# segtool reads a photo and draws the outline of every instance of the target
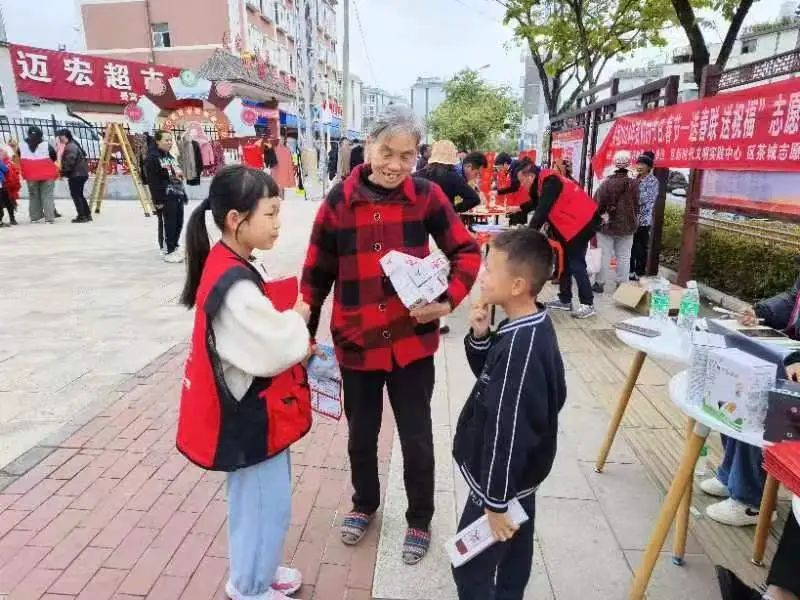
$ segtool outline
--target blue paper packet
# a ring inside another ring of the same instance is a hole
[[[317,349],[325,356],[313,356],[310,361],[307,370],[310,379],[332,379],[337,380],[341,379],[341,374],[334,350],[333,346],[328,344],[318,344]]]

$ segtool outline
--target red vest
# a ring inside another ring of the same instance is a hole
[[[550,210],[548,220],[565,241],[569,242],[591,222],[597,211],[597,205],[579,184],[562,176],[554,170],[542,169],[538,176],[538,191],[541,196],[544,180],[550,176],[557,176],[563,185],[561,193]]]
[[[226,293],[235,282],[245,279],[253,281],[267,293],[260,276],[256,270],[222,243],[217,243],[212,249],[205,264],[197,294],[194,329],[183,381],[177,436],[177,449],[192,462],[205,469],[231,471],[256,464],[283,451],[309,431],[312,422],[310,396],[305,369],[299,365],[271,378],[256,377],[241,401],[234,398],[224,380],[221,361],[216,351],[212,323],[223,302]]]

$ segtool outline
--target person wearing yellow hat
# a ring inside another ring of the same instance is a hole
[[[477,191],[467,184],[466,180],[457,172],[456,167],[459,163],[458,152],[453,142],[446,140],[439,140],[432,145],[430,157],[426,166],[417,172],[415,176],[424,178],[439,185],[453,204],[456,212],[466,212],[480,204],[480,198]]]
[[[426,166],[414,174],[415,177],[421,177],[439,185],[454,206],[456,212],[465,212],[477,206],[481,203],[479,192],[469,185],[462,175],[457,171],[456,167],[459,163],[458,152],[453,142],[449,140],[440,140],[431,145],[429,158]],[[444,317],[440,322],[440,333],[445,334],[449,333],[450,329]]]

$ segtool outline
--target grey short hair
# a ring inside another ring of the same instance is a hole
[[[373,124],[369,134],[371,139],[375,140],[384,135],[392,136],[400,134],[408,134],[412,136],[417,144],[422,140],[424,133],[422,125],[411,110],[404,106],[394,104],[389,106],[382,112],[381,112]]]

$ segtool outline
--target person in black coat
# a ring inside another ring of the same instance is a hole
[[[155,146],[149,154],[145,162],[148,185],[158,220],[158,241],[166,262],[175,263],[184,261],[178,247],[183,224],[184,204],[188,202],[183,183],[184,175],[177,162],[170,152],[173,145],[173,137],[170,132],[158,131],[155,135]]]
[[[71,222],[75,223],[83,223],[92,221],[89,205],[84,194],[84,190],[89,174],[89,169],[85,151],[75,139],[69,129],[61,129],[55,133],[59,140],[64,146],[61,159],[61,176],[67,178],[71,197],[75,207],[77,215]]]
[[[350,171],[352,171],[359,165],[365,163],[365,152],[363,143],[359,140],[355,140],[354,145],[351,150],[350,157]]]
[[[467,212],[481,203],[479,194],[457,171],[455,167],[459,162],[455,145],[450,140],[440,140],[433,144],[429,160],[426,166],[415,174],[415,176],[424,178],[438,184],[450,200],[457,213]]]
[[[337,173],[339,153],[339,143],[332,143],[329,151],[327,164],[329,181],[331,181],[336,178]]]

